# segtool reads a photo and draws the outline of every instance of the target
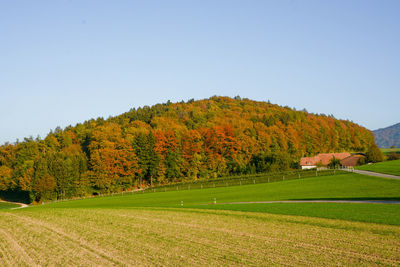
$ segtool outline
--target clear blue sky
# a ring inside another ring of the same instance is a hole
[[[373,130],[400,122],[399,108],[400,90],[400,1],[280,1],[206,0],[161,1],[26,1],[2,0],[0,7],[0,144],[32,135],[44,137],[50,130],[101,116],[106,117],[126,112],[131,108],[163,102],[207,98],[213,95],[239,96],[257,100],[265,100],[299,109],[305,108],[310,112],[332,114],[338,118],[351,120]]]

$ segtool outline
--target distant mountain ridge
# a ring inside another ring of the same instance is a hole
[[[375,136],[376,144],[381,148],[389,148],[393,146],[398,148],[399,146],[400,148],[400,123],[384,128],[378,129],[374,131],[373,132]]]

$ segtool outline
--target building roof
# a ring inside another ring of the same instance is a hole
[[[341,160],[341,165],[347,167],[352,167],[356,166],[360,158],[365,158],[365,156],[364,155],[356,154],[357,155],[352,155],[348,157]]]
[[[300,163],[301,166],[315,166],[319,163],[321,163],[323,165],[328,165],[333,157],[335,157],[337,159],[342,160],[346,158],[351,156],[351,154],[347,152],[343,152],[341,153],[322,153],[317,155],[313,157],[305,157],[301,158]]]

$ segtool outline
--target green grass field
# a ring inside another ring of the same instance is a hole
[[[150,187],[146,189],[142,193],[164,192],[180,190],[200,189],[232,186],[241,185],[255,184],[275,182],[287,180],[294,180],[307,178],[319,176],[328,176],[336,174],[346,173],[345,171],[339,170],[332,170],[330,169],[317,171],[313,169],[308,170],[300,170],[280,172],[263,173],[255,174],[221,177],[216,179],[198,180],[166,185]]]
[[[233,205],[229,204],[223,204],[198,207],[198,208],[209,209],[222,210],[243,211],[290,215],[305,216],[324,218],[336,219],[365,222],[396,225],[400,225],[400,205],[383,204],[335,203],[287,203],[257,204],[237,204]]]
[[[392,153],[400,153],[400,148],[381,148],[380,151],[381,149],[382,153],[386,155]]]
[[[0,210],[3,209],[8,209],[12,208],[19,207],[19,205],[11,203],[4,202],[0,202]]]
[[[400,176],[400,160],[394,160],[392,161],[387,161],[359,166],[358,165],[357,169],[363,170],[376,172],[388,174],[396,175]]]
[[[265,207],[264,212],[268,210],[272,213],[343,219],[371,222],[396,224],[400,223],[400,205],[386,205],[397,211],[393,217],[386,216],[387,212],[380,208],[380,204],[347,204],[343,205],[330,203],[314,204],[316,203],[274,204],[218,205],[205,206],[200,204],[213,203],[214,197],[218,203],[278,200],[341,199],[355,200],[370,199],[385,199],[400,200],[400,180],[378,178],[351,173],[338,175],[260,184],[214,188],[141,194],[107,197],[101,197],[47,204],[36,208],[40,209],[65,208],[94,208],[99,209],[104,208],[121,209],[139,207],[158,207],[181,208],[182,200],[184,208],[228,209],[235,210],[241,206],[241,211],[260,211],[255,207]],[[354,215],[354,209],[364,205],[371,212],[365,212]]]
[[[385,199],[400,200],[400,180],[387,179],[347,173],[333,176],[326,176],[262,184],[150,193],[138,193],[130,195],[102,197],[53,203],[22,209],[0,211],[0,265],[10,266],[19,265],[78,265],[82,266],[115,265],[119,266],[142,265],[176,265],[180,266],[221,265],[237,266],[250,265],[320,265],[322,261],[326,266],[349,265],[377,265],[400,266],[400,204],[298,203],[249,204],[231,205],[218,203],[245,201],[317,199]],[[213,203],[215,197],[217,205],[200,205],[207,203]]]

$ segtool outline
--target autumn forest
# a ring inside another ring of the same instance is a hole
[[[254,101],[247,99],[214,96],[205,100],[158,104],[151,107],[147,106],[132,110],[116,117],[94,119],[63,129],[57,128],[44,138],[29,138],[12,144],[6,143],[0,147],[0,192],[25,195],[29,202],[34,202],[83,196],[107,192],[118,192],[156,185],[200,179],[207,179],[236,174],[245,174],[293,169],[297,168],[300,157],[323,152],[364,152],[375,143],[372,132],[350,121],[338,120],[331,116],[313,114],[265,102]]]

